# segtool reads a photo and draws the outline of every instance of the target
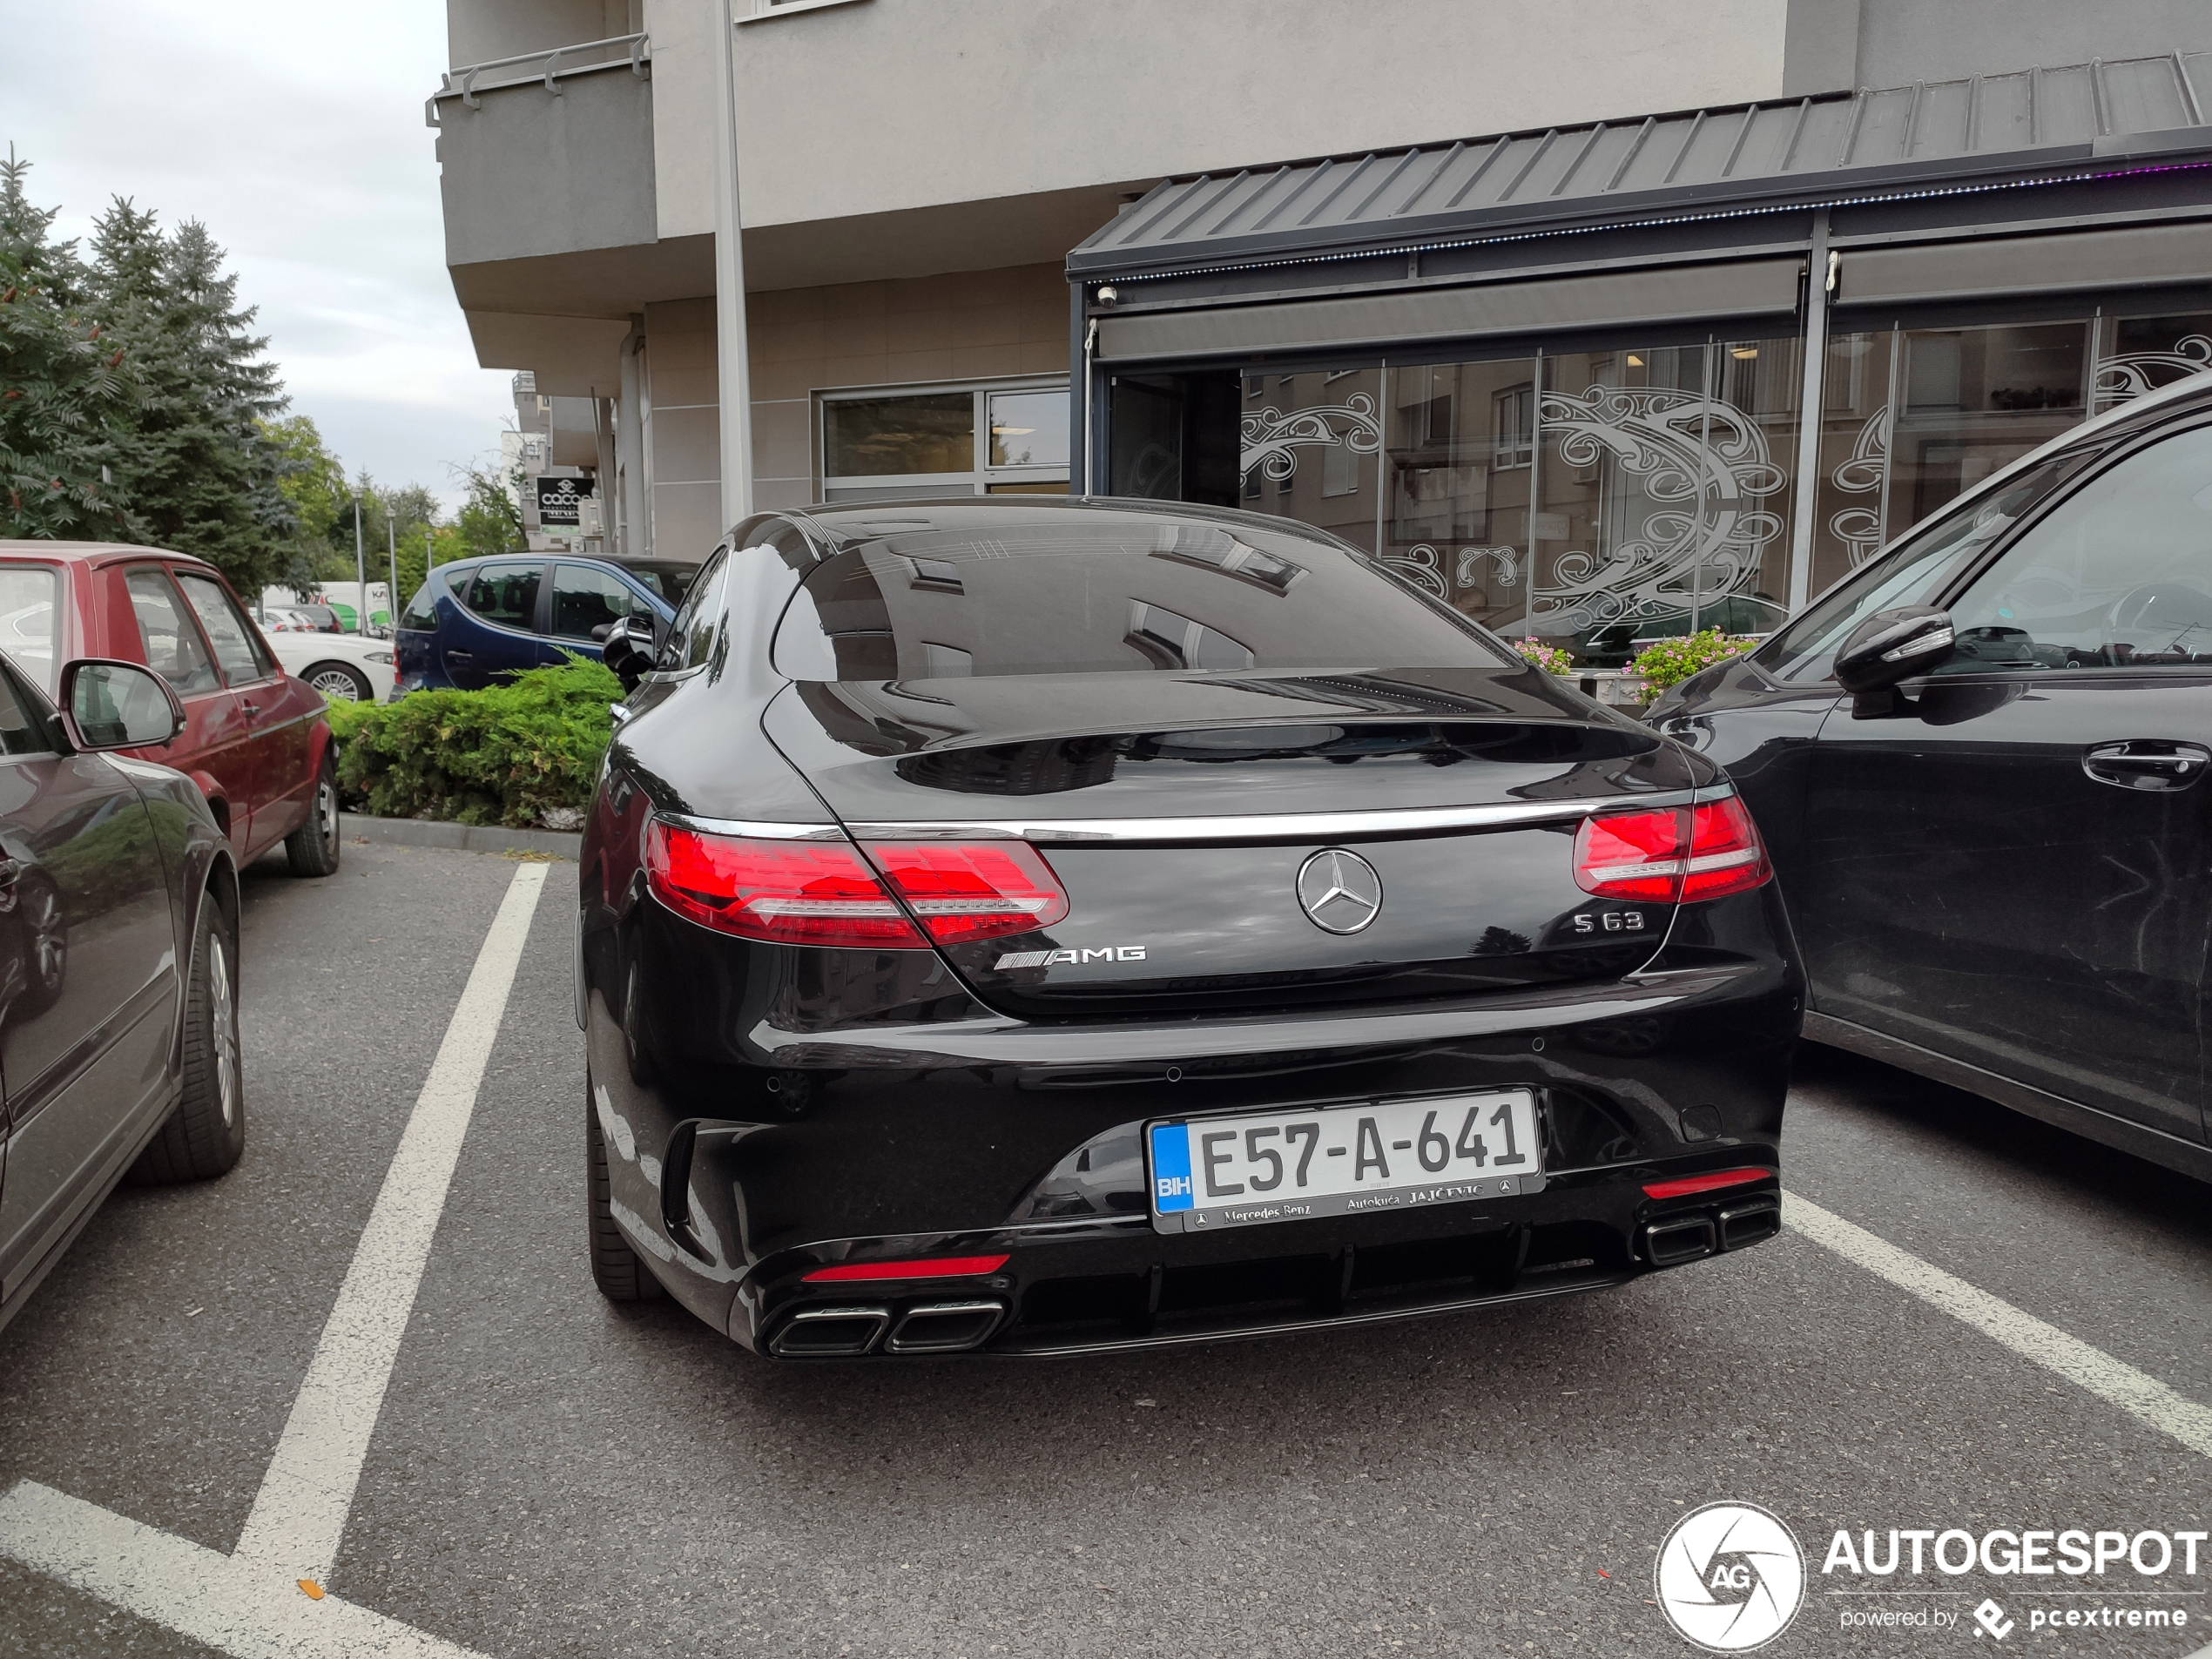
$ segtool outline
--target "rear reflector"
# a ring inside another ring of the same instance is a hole
[[[672,910],[705,926],[743,937],[775,942],[884,949],[926,949],[926,942],[854,847],[846,843],[768,840],[714,835],[672,826],[654,819],[648,825],[645,861],[651,891]]]
[[[903,897],[934,941],[951,943],[988,939],[1046,927],[1065,918],[1069,907],[1064,890],[1040,853],[1023,841],[870,843],[864,848],[868,857]]]
[[[1009,1258],[1006,1254],[841,1264],[812,1270],[802,1275],[805,1282],[901,1280],[983,1276],[997,1271]]]
[[[1731,795],[1689,807],[1612,813],[1584,819],[1577,833],[1575,849],[1575,878],[1582,890],[1599,896],[1647,902],[1697,902],[1755,888],[1771,878],[1771,869],[1752,820],[1738,798]]]
[[[1774,1178],[1775,1171],[1770,1169],[1753,1167],[1707,1173],[1645,1184],[1642,1190],[1648,1197],[1655,1199],[1672,1198],[1721,1190]]]

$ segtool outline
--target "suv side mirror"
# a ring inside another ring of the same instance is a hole
[[[58,682],[60,711],[70,740],[78,750],[90,752],[168,745],[185,727],[186,716],[180,700],[165,678],[144,665],[111,659],[86,658],[70,661],[62,669]]]
[[[1832,669],[1840,685],[1862,699],[1890,691],[1906,678],[1930,671],[1952,656],[1956,640],[1949,612],[1932,606],[1906,606],[1878,612],[1856,627],[1836,652]]]

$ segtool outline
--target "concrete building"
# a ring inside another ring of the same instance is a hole
[[[704,556],[721,534],[713,243],[716,50],[731,53],[741,170],[756,502],[1082,488],[1271,504],[1435,573],[1446,597],[1495,623],[1529,623],[1602,658],[1604,604],[1538,617],[1533,588],[1588,579],[1622,546],[1650,541],[1660,500],[1622,489],[1590,434],[1566,468],[1545,414],[1566,385],[1541,365],[1578,352],[1577,395],[1632,362],[1706,411],[1696,439],[1760,448],[1777,481],[1731,470],[1733,527],[1719,556],[1698,536],[1627,631],[1757,624],[1901,523],[1883,482],[1878,519],[1827,527],[1849,507],[1791,496],[1801,446],[1814,234],[1809,207],[1782,233],[1714,236],[1690,223],[1738,225],[1743,173],[1806,172],[1789,125],[1822,135],[1821,187],[1851,185],[1878,130],[1925,179],[1949,179],[1998,155],[2170,131],[2182,151],[2202,138],[2212,11],[2198,0],[2121,0],[2092,10],[2051,0],[1395,1],[1386,10],[1269,0],[738,0],[728,27],[722,0],[449,0],[450,71],[434,97],[451,273],[482,364],[529,372],[555,448],[569,429],[574,467],[598,480],[608,546],[623,556]],[[1956,342],[1953,380],[1990,380],[2039,432],[2094,401],[2099,363],[2143,346],[2094,298],[2078,348],[2015,334]],[[1534,256],[1409,264],[1392,211],[1402,192],[1494,150],[1512,158],[1450,206],[1497,244],[1558,231]],[[1890,408],[1889,386],[1942,374],[1941,344],[1912,345],[1919,316],[1869,314],[1826,393]],[[1567,220],[1629,199],[1594,174],[1599,152],[1669,226],[1605,248]],[[1269,333],[1256,314],[1339,298],[1371,306],[1453,291],[1435,318],[1378,332],[1352,310],[1312,314]],[[1649,290],[1613,318],[1591,280],[1673,265],[1703,297],[1687,305]],[[1912,480],[1913,504],[1992,462],[1956,432]],[[2181,173],[2130,208],[2143,224],[2189,219],[2212,174]],[[1371,433],[1337,421],[1326,442],[1282,445],[1288,421],[1366,396]],[[1809,465],[1834,469],[1871,429],[1858,401],[1836,415]],[[2067,351],[2078,392],[2032,394],[2054,362],[1986,356]],[[1993,111],[2041,96],[2019,144],[1999,143]],[[1514,266],[1521,309],[1487,327],[1477,314]],[[1681,150],[1679,173],[1642,180],[1662,128]],[[1673,592],[1714,574],[1742,616]],[[2198,300],[2171,281],[2159,315],[2194,315]],[[2054,321],[2040,299],[2007,324]]]

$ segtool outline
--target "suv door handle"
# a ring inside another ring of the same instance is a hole
[[[2155,792],[2170,792],[2190,786],[2212,766],[2212,751],[2198,744],[2165,739],[2134,739],[2105,744],[2087,749],[2082,759],[2083,771],[2094,780],[2120,787]]]

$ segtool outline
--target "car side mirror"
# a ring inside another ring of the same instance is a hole
[[[1833,671],[1839,685],[1856,695],[1855,713],[1888,712],[1895,699],[1888,694],[1904,680],[1932,671],[1952,656],[1955,646],[1954,627],[1947,610],[1930,606],[1905,606],[1876,613],[1855,628],[1835,654]]]
[[[166,745],[184,729],[187,717],[179,698],[165,679],[145,666],[112,659],[84,658],[66,663],[58,678],[59,704],[67,734],[74,748],[89,752]]]
[[[607,633],[601,651],[602,660],[623,684],[625,692],[634,691],[655,664],[654,627],[651,617],[632,614]]]

